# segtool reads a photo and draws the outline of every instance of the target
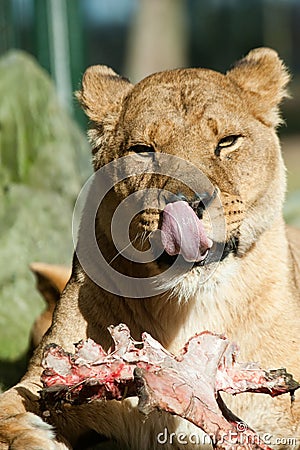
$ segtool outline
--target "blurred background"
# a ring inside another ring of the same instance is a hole
[[[83,183],[91,172],[89,147],[85,138],[86,120],[76,104],[73,93],[79,86],[84,69],[91,64],[105,64],[135,82],[154,71],[178,67],[207,67],[224,72],[237,60],[254,47],[267,46],[276,49],[291,71],[293,78],[290,89],[292,99],[284,102],[283,113],[286,123],[279,131],[282,138],[284,156],[288,167],[288,190],[285,215],[288,222],[300,226],[300,0],[0,0],[0,284],[0,385],[6,387],[14,383],[25,368],[30,328],[44,307],[44,302],[35,288],[35,279],[28,266],[32,261],[40,261],[70,265],[72,256],[71,222],[73,205]]]

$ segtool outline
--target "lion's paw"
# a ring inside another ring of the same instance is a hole
[[[55,439],[55,435],[51,426],[43,421],[40,417],[34,414],[27,412],[10,417],[1,421],[0,424],[0,450],[67,450],[67,448],[64,444],[58,443]]]

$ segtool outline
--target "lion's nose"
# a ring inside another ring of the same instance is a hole
[[[177,200],[175,201],[186,201],[192,209],[196,212],[197,216],[201,219],[203,217],[203,213],[205,209],[209,206],[216,197],[217,193],[217,188],[215,188],[212,193],[206,192],[200,193],[202,194],[196,193],[195,192],[194,198],[190,201],[188,200],[184,194],[180,192],[176,194]]]

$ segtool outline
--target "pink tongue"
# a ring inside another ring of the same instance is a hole
[[[174,203],[170,203],[165,206],[163,213],[163,217],[161,229],[162,233],[162,243],[165,250],[169,255],[174,255],[181,254],[187,262],[197,262],[203,260],[207,254],[207,250],[211,248],[213,242],[207,237],[202,223],[187,202],[183,201],[179,201]]]

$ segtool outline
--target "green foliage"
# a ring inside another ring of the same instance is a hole
[[[20,358],[27,348],[29,330],[34,320],[43,307],[43,302],[35,289],[35,283],[27,265],[34,261],[42,261],[52,263],[71,263],[73,249],[71,232],[72,212],[75,199],[88,173],[89,148],[84,136],[66,112],[60,105],[50,78],[30,56],[18,51],[11,51],[0,59],[0,252],[0,364],[0,371],[5,369],[4,361]]]
[[[284,209],[284,216],[287,223],[294,226],[299,228],[300,226],[300,190],[296,190],[293,192],[289,193]]]

